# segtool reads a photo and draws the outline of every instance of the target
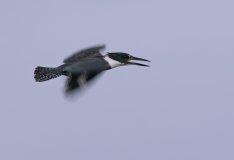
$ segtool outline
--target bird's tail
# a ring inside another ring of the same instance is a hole
[[[63,74],[63,70],[64,66],[63,64],[62,66],[60,66],[56,68],[43,67],[39,66],[35,68],[34,74],[34,78],[36,82],[41,82],[46,81],[51,79],[56,78],[62,75]]]

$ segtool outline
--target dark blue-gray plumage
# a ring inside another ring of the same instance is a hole
[[[134,60],[149,61],[141,58],[134,57],[126,53],[119,52],[109,53],[104,56],[100,53],[100,50],[104,49],[106,45],[100,45],[94,47],[88,48],[77,52],[70,56],[64,60],[64,64],[60,66],[55,68],[41,67],[40,66],[36,67],[35,71],[34,72],[34,77],[36,82],[41,82],[49,80],[58,77],[62,75],[68,76],[66,87],[66,93],[70,92],[76,89],[85,84],[92,79],[97,75],[102,72],[110,69],[116,67],[126,65],[131,65],[148,66],[143,64],[128,61],[130,60]]]

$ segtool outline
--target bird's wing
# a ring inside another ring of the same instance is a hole
[[[93,80],[96,76],[100,74],[101,73],[95,73],[83,72],[83,73],[79,75],[80,76],[70,74],[65,87],[65,93],[67,94],[71,93],[75,90],[76,90],[86,87],[87,83],[91,81],[89,80]]]
[[[84,49],[77,52],[73,54],[67,58],[62,62],[67,63],[71,63],[84,60],[84,59],[89,58],[101,56],[103,56],[100,52],[100,50],[105,49],[105,45],[98,45],[100,46],[96,46]]]

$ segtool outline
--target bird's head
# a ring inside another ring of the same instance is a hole
[[[144,59],[135,57],[129,54],[121,52],[111,52],[113,53],[108,53],[105,57],[106,61],[107,60],[111,67],[112,68],[123,65],[134,65],[143,66],[150,67],[147,65],[134,62],[131,62],[131,60],[135,60],[144,61],[151,62],[148,60]]]

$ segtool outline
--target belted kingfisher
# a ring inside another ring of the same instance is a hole
[[[94,47],[88,48],[77,52],[70,56],[64,60],[62,65],[55,68],[43,67],[39,66],[35,68],[34,74],[34,78],[36,82],[41,82],[49,80],[58,77],[62,75],[68,76],[66,87],[65,89],[66,93],[68,93],[84,85],[90,80],[92,79],[100,73],[107,70],[120,66],[127,65],[132,65],[145,66],[149,67],[150,66],[134,62],[130,62],[130,60],[149,61],[145,59],[134,57],[131,55],[126,53],[120,52],[107,53],[104,57],[100,52],[100,50],[104,49],[106,45],[100,45]]]

